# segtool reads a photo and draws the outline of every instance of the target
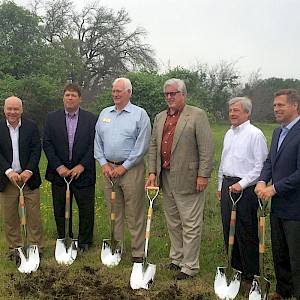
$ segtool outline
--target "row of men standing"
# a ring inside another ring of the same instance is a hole
[[[68,84],[64,90],[64,108],[47,115],[43,140],[45,153],[48,160],[46,179],[51,181],[54,211],[59,239],[64,237],[65,184],[63,177],[73,177],[70,194],[75,196],[79,210],[79,248],[84,252],[88,251],[93,241],[95,182],[95,157],[99,162],[105,177],[116,178],[117,197],[116,202],[116,238],[124,242],[125,207],[128,218],[128,224],[131,237],[132,262],[142,262],[145,226],[144,180],[145,176],[144,156],[149,148],[149,177],[145,186],[159,184],[163,190],[163,203],[171,242],[170,257],[172,261],[168,268],[180,271],[173,277],[179,280],[193,276],[199,272],[199,253],[204,204],[204,193],[210,176],[213,158],[213,140],[208,120],[203,110],[185,104],[187,93],[183,80],[171,79],[164,84],[164,95],[169,108],[156,116],[151,137],[151,125],[147,113],[130,102],[132,90],[130,80],[120,77],[113,84],[114,106],[104,109],[97,120],[96,116],[80,108],[81,90],[76,84]],[[236,263],[235,267],[243,272],[247,284],[258,273],[257,250],[257,200],[253,190],[267,152],[263,133],[250,124],[251,105],[243,97],[229,101],[229,115],[232,126],[226,135],[219,174],[219,186],[225,243],[228,242],[228,218],[230,207],[228,200],[228,189],[235,193],[245,190],[239,209],[245,213],[245,223],[237,226]],[[25,189],[29,243],[38,244],[41,253],[44,247],[41,219],[39,209],[39,186],[41,182],[38,166],[41,152],[41,147],[36,123],[22,117],[22,101],[15,97],[6,98],[4,109],[6,120],[1,120],[0,153],[0,196],[2,201],[7,244],[11,250],[22,245],[17,211],[18,205],[17,199],[18,191],[14,186],[17,182],[27,182]],[[255,192],[263,199],[273,196],[271,215],[276,218],[281,233],[278,251],[281,257],[282,245],[285,245],[284,253],[300,243],[295,238],[288,240],[286,236],[288,229],[295,230],[299,224],[297,217],[297,200],[299,185],[297,156],[300,151],[290,139],[284,139],[283,145],[287,144],[294,152],[282,157],[283,165],[288,157],[287,171],[279,176],[273,165],[281,160],[276,157],[279,132],[275,131],[270,152]],[[275,115],[279,122],[289,129],[288,137],[297,130],[299,97],[296,91],[284,90],[283,94],[275,95],[274,106]],[[283,296],[298,295],[295,285],[294,259],[298,264],[299,257],[291,258],[292,262],[284,270],[288,276],[288,283],[281,283],[280,268],[276,263],[274,254],[275,269],[277,280],[277,292]],[[249,255],[253,260],[240,256],[244,248],[243,235],[239,243],[239,230],[246,230],[246,246],[251,244]],[[106,200],[111,188],[110,183],[104,179]],[[238,212],[237,222],[243,223],[243,212]],[[273,253],[278,235],[272,237]],[[272,178],[273,184],[271,188],[265,186]],[[287,220],[293,222],[293,226],[283,224]],[[287,208],[294,212],[289,215]],[[288,212],[282,216],[281,211]],[[252,173],[251,166],[256,170]],[[293,198],[288,202],[283,200]]]

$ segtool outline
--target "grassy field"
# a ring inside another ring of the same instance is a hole
[[[38,271],[28,275],[20,274],[17,270],[15,265],[7,259],[8,250],[5,243],[2,220],[0,220],[0,263],[1,267],[0,278],[0,299],[163,299],[216,299],[213,286],[217,266],[227,266],[227,260],[222,238],[222,233],[219,204],[215,196],[217,185],[217,171],[222,148],[223,137],[229,126],[217,124],[213,126],[216,149],[214,159],[213,173],[206,194],[206,201],[200,258],[200,273],[192,279],[176,283],[172,278],[173,272],[163,269],[168,262],[169,242],[165,219],[162,209],[162,197],[158,198],[154,211],[148,261],[157,265],[157,269],[154,282],[149,291],[142,290],[132,291],[129,285],[131,270],[130,239],[127,231],[126,240],[127,251],[123,255],[120,264],[113,268],[108,268],[101,264],[100,251],[103,238],[109,238],[109,227],[107,211],[105,207],[102,191],[102,176],[98,171],[96,198],[96,216],[94,240],[94,246],[87,255],[78,254],[76,261],[69,267],[58,265],[54,258],[54,251],[56,240],[56,232],[53,214],[50,184],[44,180],[41,189],[41,207],[43,218],[46,243],[45,253]],[[269,233],[269,227],[267,222],[267,232],[265,262],[265,276],[272,282],[271,289],[274,292],[275,280],[271,256]],[[262,124],[256,124],[262,129],[270,143],[272,132],[276,125]],[[77,212],[75,204],[73,208],[75,234],[77,229]],[[46,161],[44,156],[41,161],[41,170],[44,174]],[[244,299],[241,295],[235,299]]]

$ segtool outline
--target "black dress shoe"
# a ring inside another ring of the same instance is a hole
[[[80,252],[83,253],[87,253],[88,252],[90,247],[89,246],[88,244],[80,244],[78,247]]]
[[[173,263],[171,263],[165,267],[167,268],[165,269],[177,271],[182,269],[177,265]]]
[[[173,279],[178,280],[183,280],[193,277],[183,272],[180,272],[176,274],[173,278]]]
[[[132,257],[132,262],[135,263],[143,263],[144,258],[142,257]]]
[[[19,254],[18,254],[17,250],[13,249],[11,249],[9,253],[8,258],[9,260],[14,261],[18,258],[19,258]]]

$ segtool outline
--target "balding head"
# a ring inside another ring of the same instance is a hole
[[[17,97],[13,96],[12,97],[8,97],[5,101],[4,106],[4,113],[7,120],[12,127],[15,128],[18,124],[22,114],[23,113],[22,100]]]

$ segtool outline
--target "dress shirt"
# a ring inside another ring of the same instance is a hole
[[[11,139],[12,143],[13,157],[12,164],[11,168],[7,169],[5,172],[6,176],[9,172],[14,171],[21,174],[22,170],[19,157],[19,129],[21,125],[21,119],[19,119],[19,122],[15,129],[11,126],[9,122],[7,120],[7,126],[8,126]]]
[[[175,132],[177,123],[184,107],[185,103],[179,108],[179,109],[175,111],[175,113],[171,115],[170,113],[170,109],[168,108],[166,114],[167,112],[167,117],[164,125],[162,139],[161,147],[162,167],[165,169],[170,169],[170,165],[171,155],[172,145]]]
[[[218,176],[218,190],[221,190],[223,175],[242,178],[238,183],[244,189],[256,183],[259,177],[263,164],[267,157],[268,153],[266,140],[261,130],[251,124],[249,120],[236,127],[231,126],[231,127],[227,132],[225,136]]]
[[[70,162],[72,159],[72,153],[74,141],[75,134],[78,122],[78,117],[79,107],[76,112],[73,115],[69,114],[65,109],[66,119],[66,124],[68,136],[69,157]]]
[[[115,106],[108,107],[101,112],[96,125],[96,129],[94,154],[96,158],[102,166],[110,161],[119,162],[124,162],[123,167],[128,170],[141,161],[148,150],[151,132],[151,127],[150,120],[145,110],[133,104],[130,102],[125,106],[121,112],[118,112]]]
[[[298,116],[298,117],[288,124],[289,125],[283,126],[282,124],[281,129],[282,130],[278,141],[277,151],[278,151],[284,139],[288,133],[291,128],[297,123],[300,118],[300,116]]]

